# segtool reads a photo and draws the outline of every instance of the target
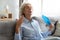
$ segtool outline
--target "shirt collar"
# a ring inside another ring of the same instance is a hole
[[[30,21],[26,18],[24,16],[24,22],[30,23],[29,22],[33,22],[33,19],[30,20],[32,21]]]

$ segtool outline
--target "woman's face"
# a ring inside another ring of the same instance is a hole
[[[32,13],[32,9],[31,5],[26,5],[24,8],[24,12],[23,10],[24,15],[29,17],[29,15],[30,17]]]

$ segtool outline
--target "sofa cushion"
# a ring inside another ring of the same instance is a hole
[[[55,30],[54,36],[60,36],[60,23],[57,23],[56,32]]]
[[[60,22],[59,18],[51,17],[53,18],[50,18],[52,22],[52,23],[57,20],[59,22],[57,24],[55,34],[54,32],[53,36],[59,36],[60,38],[60,30],[59,32],[60,28]]]
[[[14,33],[16,24],[16,20],[11,20],[13,21],[0,21],[0,40],[13,40],[14,38]]]

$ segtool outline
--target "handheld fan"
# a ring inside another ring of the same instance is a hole
[[[44,15],[42,15],[42,18],[44,22],[48,25],[52,24],[51,23],[49,19],[49,18]]]

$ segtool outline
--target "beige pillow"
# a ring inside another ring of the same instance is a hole
[[[57,23],[56,32],[55,30],[54,36],[60,36],[60,23]]]

